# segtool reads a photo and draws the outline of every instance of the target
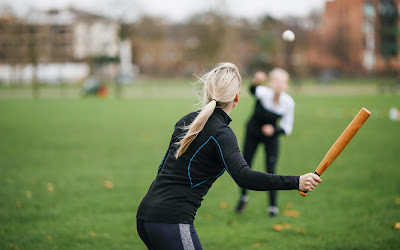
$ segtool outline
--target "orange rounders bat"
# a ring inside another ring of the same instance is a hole
[[[317,168],[314,173],[319,176],[323,174],[323,173],[342,151],[365,122],[371,114],[366,108],[362,108],[352,121],[340,136],[327,153]],[[299,190],[299,194],[303,196],[303,197],[307,196],[307,192]]]

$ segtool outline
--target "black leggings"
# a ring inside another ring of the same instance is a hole
[[[146,222],[137,218],[137,228],[139,235],[142,240],[146,245],[148,249],[153,250],[160,250],[158,249],[167,250],[194,250],[203,249],[198,236],[193,225],[194,224],[172,224],[166,223]]]
[[[278,135],[270,137],[264,136],[261,132],[261,128],[255,128],[249,124],[246,130],[246,134],[245,139],[243,153],[244,158],[251,168],[254,155],[259,144],[261,143],[264,145],[265,153],[266,172],[268,173],[275,174],[275,168],[277,160],[278,154],[279,144]],[[270,206],[277,206],[277,190],[273,190],[269,192],[269,200]],[[242,188],[242,195],[247,195],[247,189]]]

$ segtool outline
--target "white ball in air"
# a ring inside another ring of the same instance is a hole
[[[287,30],[283,32],[282,35],[283,40],[290,42],[294,41],[295,39],[295,35],[291,30]]]

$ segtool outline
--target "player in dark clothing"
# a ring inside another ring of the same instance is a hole
[[[160,165],[156,178],[151,185],[149,190],[139,206],[137,213],[137,227],[139,235],[149,249],[202,249],[201,244],[193,225],[196,212],[212,184],[226,170],[239,186],[254,190],[287,190],[296,189],[306,191],[312,191],[321,181],[317,175],[311,173],[300,176],[283,176],[264,173],[251,170],[240,153],[236,138],[232,130],[228,125],[231,121],[229,114],[238,102],[241,83],[241,77],[235,65],[228,63],[224,63],[219,65],[200,79],[204,82],[204,96],[203,107],[201,111],[188,114],[177,122],[166,154]]]
[[[293,125],[294,109],[295,105],[293,99],[284,91],[288,88],[289,74],[285,71],[276,67],[269,74],[269,87],[260,85],[267,80],[266,74],[262,72],[257,72],[254,77],[251,84],[250,89],[251,94],[256,98],[256,102],[253,114],[247,124],[243,153],[244,158],[251,168],[253,157],[256,151],[257,147],[260,143],[264,145],[265,153],[266,173],[275,174],[275,169],[278,156],[279,142],[279,136],[283,134],[287,135],[291,134]],[[277,206],[277,191],[272,189],[269,193],[269,203],[268,212],[270,216],[276,216],[279,210]],[[236,213],[241,213],[249,199],[246,188],[242,188],[241,193],[241,197],[235,209]],[[279,125],[277,122],[279,119]]]

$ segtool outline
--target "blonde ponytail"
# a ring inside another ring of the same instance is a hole
[[[175,156],[177,158],[185,152],[191,143],[203,129],[206,123],[216,107],[216,102],[217,101],[213,100],[207,104],[200,112],[192,123],[188,126],[188,130],[186,134],[179,143],[181,145],[180,146]]]
[[[203,108],[191,124],[182,128],[188,130],[180,141],[176,143],[179,147],[175,155],[176,158],[180,157],[187,149],[200,132],[202,131],[206,123],[216,107],[224,107],[233,101],[237,93],[239,92],[242,82],[240,74],[236,66],[230,63],[221,63],[215,68],[203,76],[198,80],[204,83],[203,93],[204,95],[203,104]]]

